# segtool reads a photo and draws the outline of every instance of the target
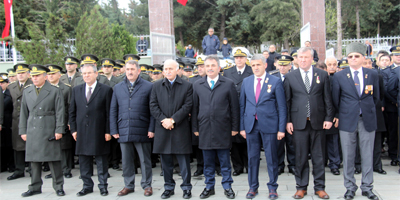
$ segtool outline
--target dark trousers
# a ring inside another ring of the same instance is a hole
[[[340,163],[339,141],[339,134],[337,133],[333,134],[326,134],[326,144],[327,158],[329,161],[328,165],[330,169],[339,169]]]
[[[9,147],[1,147],[1,172],[6,171],[8,169],[12,170],[15,169],[14,155],[14,151],[11,146]]]
[[[41,191],[42,186],[43,182],[41,178],[42,170],[42,162],[32,162],[30,163],[31,167],[31,183],[28,188],[32,191]],[[52,175],[53,183],[53,187],[55,191],[63,189],[64,180],[63,178],[61,165],[61,161],[54,161],[50,162],[47,162],[50,168],[51,173],[53,176]]]
[[[248,166],[248,160],[247,147],[247,143],[238,143],[234,142],[232,143],[231,154],[231,158],[232,164],[234,171],[243,171],[245,167],[247,170]]]
[[[250,189],[257,190],[259,186],[259,174],[260,156],[260,152],[261,144],[264,148],[267,165],[268,174],[269,178],[269,182],[267,183],[268,189],[278,189],[277,179],[278,181],[278,156],[276,151],[278,144],[277,138],[277,134],[266,133],[262,133],[258,125],[258,121],[256,120],[252,131],[246,134],[246,138],[248,151],[248,165],[249,169],[248,174],[248,181]]]
[[[62,170],[64,175],[72,173],[71,172],[71,170],[74,164],[73,162],[72,153],[72,149],[63,149],[62,152],[62,158],[61,162]]]
[[[387,130],[388,136],[387,140],[388,146],[388,153],[391,160],[395,160],[397,159],[398,141],[398,130],[399,132],[398,125],[398,113],[396,112],[386,112],[387,114]]]
[[[374,147],[373,156],[373,170],[377,170],[382,169],[381,153],[382,151],[382,141],[381,132],[376,132],[375,135]]]
[[[286,153],[286,159],[288,163],[288,168],[294,168],[295,166],[295,156],[293,143],[293,139],[292,135],[286,132],[285,131],[285,136],[283,139],[279,140],[278,141],[277,153],[278,155],[278,163],[279,169],[284,168],[285,166],[285,161],[284,163],[285,157],[285,151]]]
[[[201,149],[200,150],[198,145],[193,145],[192,148],[193,146],[193,151],[195,155],[197,162],[196,166],[197,166],[196,170],[200,172],[203,172],[204,164],[203,153]]]
[[[162,166],[163,175],[164,179],[164,189],[167,190],[174,190],[176,185],[174,180],[173,177],[174,161],[173,161],[175,156],[179,164],[181,175],[181,176],[183,180],[182,184],[180,186],[182,190],[191,190],[192,188],[191,180],[190,161],[190,154],[160,154]]]
[[[214,149],[212,150],[203,150],[204,166],[204,171],[206,188],[209,189],[214,189],[215,183],[215,165],[216,153],[220,163],[222,177],[222,179],[221,183],[224,189],[228,189],[231,188],[231,183],[232,185],[233,181],[231,174],[230,152],[230,150],[228,149]]]
[[[17,175],[24,175],[25,163],[25,151],[16,151],[14,150],[15,169],[15,170],[14,174]]]
[[[92,165],[93,156],[79,155],[79,160],[80,172],[83,183],[83,188],[91,190],[93,190],[94,184],[93,179],[92,181],[91,176],[93,173],[93,163]],[[107,155],[96,155],[95,158],[96,163],[97,167],[97,171],[98,175],[99,185],[98,184],[99,189],[107,188],[108,184],[107,185],[108,171],[108,164]]]
[[[306,128],[302,130],[294,130],[293,136],[293,140],[295,149],[296,161],[296,171],[295,178],[297,186],[296,185],[297,190],[307,190],[309,182],[309,167],[308,154],[311,153],[311,158],[313,166],[314,186],[315,191],[325,190],[325,179],[324,160],[323,151],[321,143],[321,134],[324,134],[323,130],[314,130],[311,126],[310,121],[307,121]]]
[[[108,155],[108,161],[109,165],[118,165],[120,163],[121,157],[121,152],[120,145],[116,139],[112,137],[111,141],[110,142],[110,153]]]

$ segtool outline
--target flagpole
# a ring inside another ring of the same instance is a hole
[[[10,17],[11,25],[12,37],[14,44],[15,42],[15,32],[14,25],[13,10],[13,6],[11,6],[10,9]],[[15,46],[13,43],[12,47],[13,57],[13,61],[14,65],[17,64],[17,56]]]

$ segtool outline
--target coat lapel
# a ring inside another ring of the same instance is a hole
[[[141,84],[137,84],[134,89],[132,93],[132,94],[129,95],[132,96],[138,91],[141,86]],[[136,84],[136,83],[135,82],[135,84]]]
[[[38,96],[35,91],[35,89],[34,89],[30,91],[29,92],[27,96],[30,98],[31,98],[32,102],[36,102],[36,101],[38,97]]]
[[[224,82],[224,79],[225,77],[218,75],[219,77],[217,81],[214,86],[213,90],[215,90],[218,86],[222,84],[221,82]]]
[[[270,76],[272,76],[268,74],[270,73],[266,73],[266,76],[264,80],[261,80],[265,82],[264,83],[261,89],[260,96],[259,96],[257,104],[261,101],[260,100],[264,95],[267,91],[268,85],[270,82]],[[268,82],[265,81],[268,79]],[[254,83],[253,86],[254,88]],[[254,92],[254,89],[253,90]]]
[[[247,87],[246,90],[248,90],[251,98],[250,99],[253,104],[256,105],[255,97],[254,86],[254,76],[250,76],[251,78],[250,83]]]
[[[366,94],[365,93],[365,89],[367,85],[372,85],[369,82],[370,78],[371,80],[369,72],[364,68],[362,69],[363,71],[363,88],[360,88],[362,92],[361,97],[365,95],[368,95]]]
[[[49,83],[46,81],[44,85],[42,87],[40,91],[39,95],[38,95],[36,100],[34,106],[35,107],[44,99],[48,96],[50,92],[49,91],[48,87],[50,87]],[[34,92],[30,92],[33,93],[36,95],[36,94],[35,90]],[[36,90],[36,88],[33,89]]]
[[[238,68],[234,67],[231,73],[232,77],[236,80],[234,81],[235,83],[240,82],[240,75],[239,77],[237,69]],[[243,74],[242,75],[243,77]]]
[[[301,75],[300,70],[296,70],[292,73],[295,73],[296,78],[298,79],[299,85],[303,88],[306,93],[307,93],[307,90],[305,86]]]
[[[98,93],[101,88],[101,83],[100,85],[98,81],[97,84],[90,98],[88,103],[86,104],[89,104],[94,98]]]
[[[349,83],[350,87],[352,87],[355,93],[356,95],[357,93],[357,97],[360,97],[360,95],[359,95],[357,90],[355,86],[355,83],[353,78],[353,74],[352,74],[350,69],[348,68],[344,69],[346,70],[346,76],[348,77],[346,77]]]
[[[317,84],[316,79],[317,81],[317,77],[320,77],[319,71],[318,73],[317,70],[316,71],[314,67],[313,70],[314,74],[312,74],[313,78],[312,76],[312,82],[310,90],[310,94],[311,92],[316,84]]]

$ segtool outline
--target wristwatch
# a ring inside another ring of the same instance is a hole
[[[175,124],[175,122],[173,118],[171,118],[170,117],[172,124]]]

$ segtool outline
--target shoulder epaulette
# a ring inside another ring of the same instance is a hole
[[[381,70],[383,70],[387,69],[387,67],[382,67]]]
[[[192,78],[197,76],[199,75],[193,75],[189,76],[189,78]]]
[[[275,74],[279,72],[279,70],[273,70],[275,71],[270,71],[269,74],[271,75]]]
[[[68,86],[69,87],[73,87],[69,84],[64,83],[64,85]]]
[[[60,85],[54,84],[51,83],[51,85],[58,88],[59,86]]]
[[[10,82],[9,85],[13,84],[18,81],[12,81],[14,82]]]
[[[395,66],[391,69],[394,69],[398,67],[399,66]]]
[[[31,86],[33,84],[30,84],[26,86],[23,88],[25,89]]]
[[[222,70],[227,70],[232,68],[232,66],[229,66],[225,68]]]

